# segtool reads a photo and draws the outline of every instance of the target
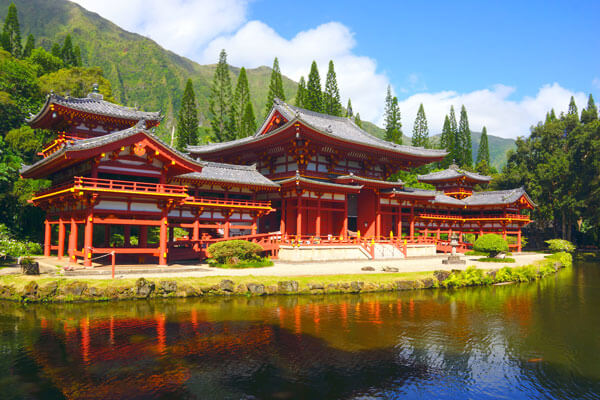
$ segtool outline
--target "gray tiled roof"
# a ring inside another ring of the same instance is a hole
[[[103,100],[101,95],[93,93],[84,98],[65,97],[52,93],[47,96],[45,104],[37,115],[31,117],[27,122],[32,123],[42,116],[47,111],[47,107],[51,104],[56,104],[84,112],[112,117],[138,121],[144,119],[150,121],[160,121],[162,117],[159,112],[147,112],[138,110],[134,108],[119,105]]]
[[[345,189],[349,189],[358,190],[362,189],[364,187],[361,185],[350,185],[342,184],[319,180],[303,177],[296,173],[296,176],[277,181],[280,185],[291,182],[302,182],[314,184],[323,185]]]
[[[395,144],[376,137],[366,132],[359,127],[349,118],[333,116],[315,112],[292,106],[275,98],[275,103],[271,112],[260,129],[256,132],[254,136],[230,142],[218,143],[202,146],[188,146],[189,153],[201,154],[229,148],[252,142],[276,133],[282,128],[278,129],[263,135],[260,135],[273,112],[278,111],[289,121],[287,125],[297,119],[326,135],[350,142],[413,156],[432,157],[442,157],[448,154],[444,151],[435,149],[427,149],[420,147],[415,147]]]
[[[389,181],[367,178],[358,176],[351,173],[351,174],[347,175],[337,176],[335,179],[337,180],[352,179],[356,181],[368,183],[372,183],[382,185],[394,187],[402,186],[405,184],[401,180],[395,181]]]
[[[50,155],[38,161],[30,166],[22,168],[21,173],[24,173],[29,170],[46,164],[56,158],[61,156],[68,151],[78,151],[96,148],[108,144],[118,141],[142,132],[164,146],[168,148],[182,158],[190,162],[199,166],[203,166],[199,162],[193,159],[186,154],[182,153],[171,147],[155,136],[150,132],[144,129],[146,123],[142,120],[135,126],[124,130],[101,136],[85,139],[76,140],[72,143],[66,142],[61,148]]]
[[[424,175],[418,175],[417,180],[425,182],[433,182],[437,181],[453,179],[457,179],[462,177],[466,177],[476,181],[483,182],[490,182],[492,178],[488,176],[481,175],[473,172],[462,170],[455,166],[451,166],[450,168],[443,170]]]
[[[248,166],[236,165],[221,163],[201,161],[202,171],[183,174],[174,177],[189,180],[207,181],[214,182],[239,183],[262,187],[279,187],[279,184],[275,183],[259,173],[254,165]]]
[[[520,188],[498,191],[494,191],[476,192],[463,200],[465,204],[473,206],[478,205],[488,205],[507,204],[511,204],[519,200],[524,195],[534,206],[535,204],[527,194],[524,188],[520,186]]]

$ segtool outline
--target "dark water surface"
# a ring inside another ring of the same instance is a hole
[[[471,399],[501,398],[600,399],[600,264],[581,264],[537,283],[453,290],[428,290],[400,293],[350,295],[144,301],[133,301],[97,304],[24,305],[0,301],[0,399],[41,398],[143,399],[147,398],[256,399],[418,398]]]

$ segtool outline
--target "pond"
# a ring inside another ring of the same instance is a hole
[[[0,397],[5,399],[38,398],[134,399],[159,398],[244,399],[458,398],[493,399],[547,398],[551,399],[600,398],[600,264],[579,264],[535,283],[448,290],[433,290],[355,295],[243,297],[200,299],[173,299],[90,304],[30,305],[0,302]]]

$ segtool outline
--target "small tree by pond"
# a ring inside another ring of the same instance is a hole
[[[486,234],[479,237],[475,242],[473,246],[474,250],[488,254],[489,257],[496,257],[500,253],[504,252],[508,252],[509,249],[507,241],[500,235],[496,234]]]
[[[214,261],[213,263],[235,265],[241,262],[261,261],[260,256],[264,249],[258,244],[242,240],[230,240],[228,241],[223,241],[212,244],[208,247],[208,251]]]
[[[555,253],[562,252],[573,253],[576,249],[575,245],[570,242],[566,240],[560,239],[551,239],[544,242],[548,244],[548,247],[550,251],[550,252]]]

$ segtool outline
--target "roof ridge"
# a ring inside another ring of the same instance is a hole
[[[211,161],[207,161],[201,160],[200,163],[209,166],[207,165],[218,167],[232,169],[241,170],[245,170],[250,171],[257,170],[256,165],[257,164],[247,165],[240,165],[228,163],[224,163]]]

